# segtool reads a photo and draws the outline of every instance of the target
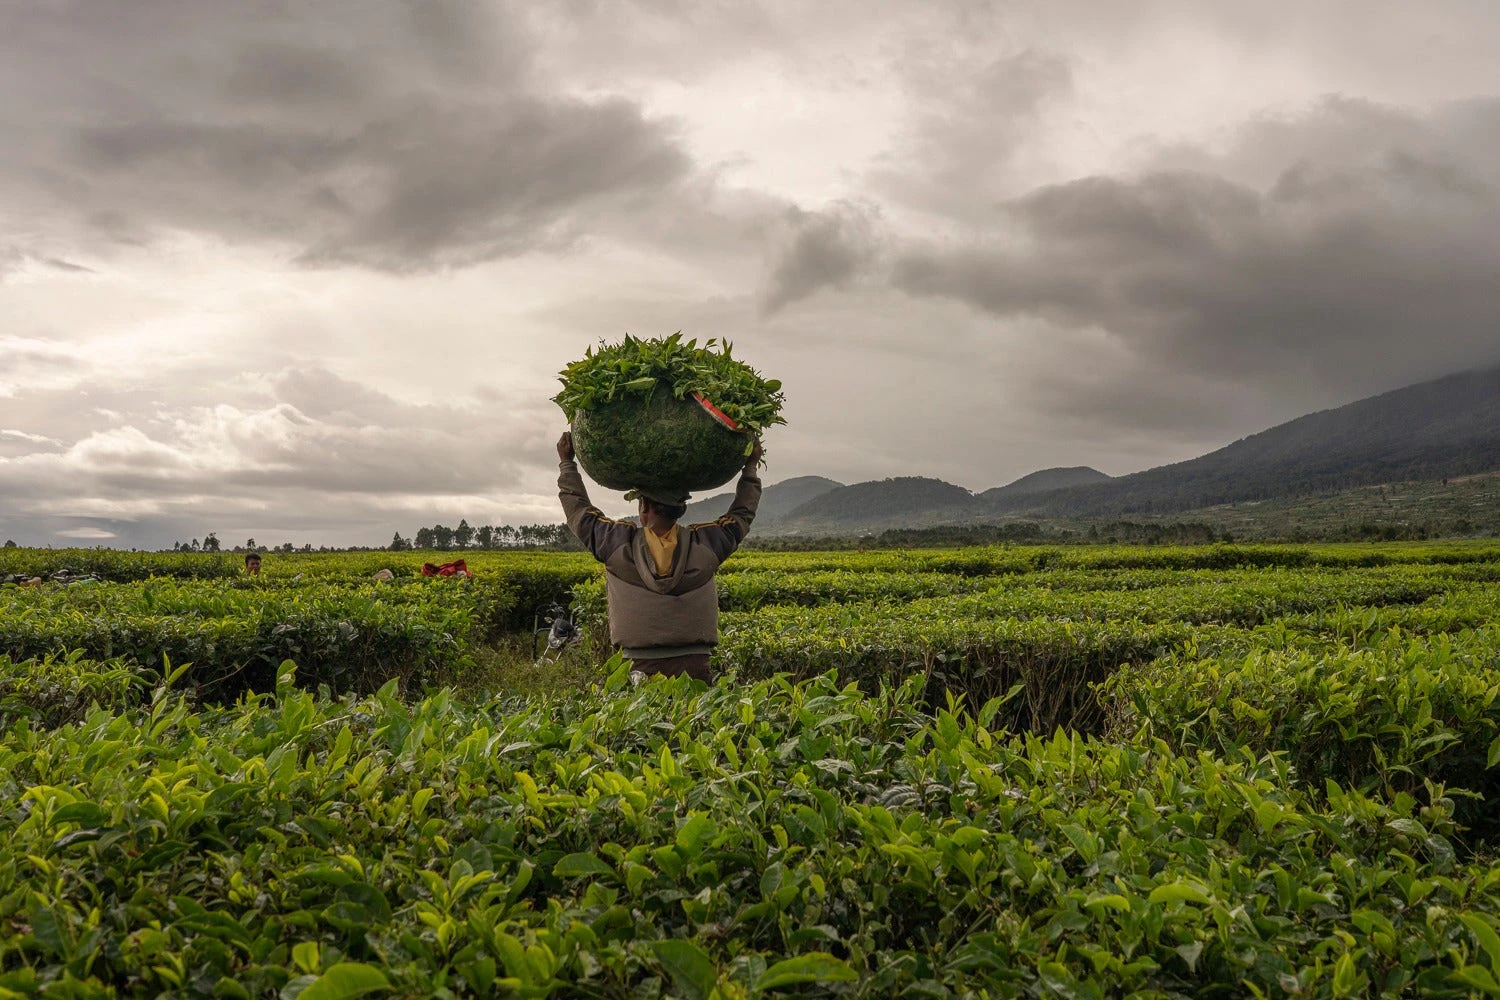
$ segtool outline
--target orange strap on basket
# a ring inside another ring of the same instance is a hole
[[[696,391],[691,394],[704,410],[722,425],[728,429],[737,432],[741,430],[739,424],[712,404],[702,393]]]

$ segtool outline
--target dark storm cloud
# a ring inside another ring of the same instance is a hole
[[[663,133],[643,121],[637,108],[621,100],[594,103],[516,98],[499,105],[425,101],[360,123],[350,130],[245,124],[163,123],[95,126],[77,134],[72,157],[77,198],[103,207],[131,204],[112,224],[145,234],[159,227],[175,227],[233,237],[292,242],[309,263],[352,263],[397,271],[470,263],[565,241],[575,234],[576,213],[604,200],[626,198],[660,189],[684,173],[688,162]]]
[[[1000,318],[1035,317],[1065,328],[1099,328],[1165,378],[1176,372],[1260,382],[1312,367],[1327,385],[1350,391],[1370,391],[1500,359],[1500,171],[1490,154],[1500,130],[1500,100],[1445,111],[1427,120],[1400,115],[1398,128],[1370,127],[1361,140],[1315,154],[1329,126],[1353,138],[1348,105],[1335,102],[1296,124],[1257,128],[1238,161],[1218,163],[1219,170],[1162,170],[1131,177],[1091,177],[1034,191],[1004,204],[1003,226],[967,243],[907,249],[894,264],[892,281],[914,295],[952,297]],[[1264,188],[1222,175],[1269,163],[1280,162],[1280,173]],[[1280,131],[1282,156],[1276,162],[1267,140]],[[1363,116],[1375,122],[1394,113],[1369,107]]]
[[[0,70],[6,93],[24,98],[0,113],[8,133],[8,155],[0,166],[0,190],[13,191],[51,229],[62,219],[88,237],[140,243],[175,230],[285,245],[307,263],[351,263],[398,272],[460,265],[568,242],[595,218],[670,189],[691,167],[670,125],[648,120],[637,105],[620,98],[581,99],[533,90],[527,81],[523,22],[495,4],[322,4],[307,8],[267,3],[217,7],[163,0],[106,7],[67,3],[9,14],[8,67]]]
[[[875,213],[870,206],[844,202],[819,212],[808,212],[790,207],[785,213],[786,238],[779,250],[761,301],[762,313],[770,314],[823,288],[846,288],[856,277],[870,268],[879,252]]]

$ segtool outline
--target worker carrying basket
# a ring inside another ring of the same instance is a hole
[[[710,654],[718,639],[718,605],[714,574],[747,535],[760,497],[761,432],[781,422],[782,387],[732,357],[729,345],[710,340],[702,348],[676,334],[656,341],[626,337],[622,344],[601,346],[561,372],[563,390],[555,398],[572,425],[558,441],[560,499],[570,529],[605,567],[611,640],[641,673],[680,674],[710,680]],[[680,527],[691,493],[723,486],[740,472],[734,500],[725,515],[709,523]],[[609,519],[590,501],[578,465],[598,483],[638,501],[639,524]]]

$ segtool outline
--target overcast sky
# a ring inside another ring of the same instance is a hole
[[[1088,464],[1115,475],[1193,456],[1302,413],[1500,359],[1500,6],[1489,0],[1016,0],[1012,2],[612,2],[75,0],[0,0],[0,541],[157,546],[215,531],[224,542],[379,544],[424,524],[555,522],[556,372],[597,340],[672,333],[732,339],[737,354],[786,386],[788,425],[769,434],[769,481],[813,473],[850,481],[923,473],[982,490],[1043,467]]]

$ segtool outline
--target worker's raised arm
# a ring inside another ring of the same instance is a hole
[[[559,461],[559,497],[569,529],[584,545],[597,560],[604,561],[617,549],[629,541],[633,526],[610,519],[591,503],[583,479],[576,463],[571,433],[565,432],[557,443]]]
[[[734,552],[748,534],[762,494],[762,484],[757,472],[762,452],[758,441],[746,463],[738,483],[733,501],[727,513],[712,523],[691,527],[700,540],[709,545],[721,562]]]
[[[751,524],[756,514],[762,493],[762,484],[758,474],[758,468],[761,451],[758,442],[751,457],[747,463],[738,482],[733,502],[725,517],[734,521],[739,527],[739,542],[748,534]]]

